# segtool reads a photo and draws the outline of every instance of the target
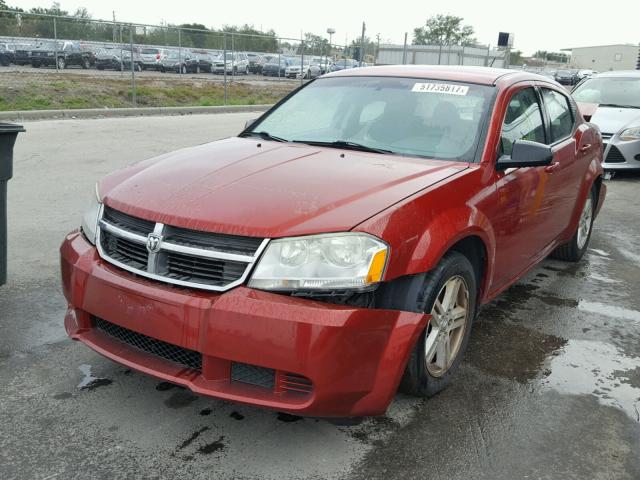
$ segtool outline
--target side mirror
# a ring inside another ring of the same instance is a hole
[[[503,155],[497,160],[496,167],[497,170],[505,170],[511,168],[540,167],[550,165],[553,159],[553,153],[550,147],[541,143],[523,140],[516,140],[513,145],[512,151],[511,155]]]
[[[255,117],[254,119],[250,119],[245,122],[245,130],[251,127],[257,120]]]

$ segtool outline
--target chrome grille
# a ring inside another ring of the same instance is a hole
[[[249,272],[267,243],[267,239],[204,232],[156,223],[135,217],[105,206],[100,217],[97,242],[98,250],[103,259],[121,268],[151,279],[182,286],[217,291],[225,291],[244,282]],[[156,243],[155,248],[152,242],[155,238]]]

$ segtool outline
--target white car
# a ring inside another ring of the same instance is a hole
[[[216,74],[222,74],[226,72],[228,74],[239,74],[239,73],[247,75],[250,73],[249,64],[249,60],[247,54],[243,52],[226,52],[226,62],[223,54],[219,55],[213,63],[212,72]]]
[[[285,69],[285,76],[289,78],[297,78],[301,76],[305,78],[314,78],[318,77],[321,73],[321,69],[319,65],[313,64],[305,60],[303,67],[302,63],[300,59],[293,58],[290,63]]]

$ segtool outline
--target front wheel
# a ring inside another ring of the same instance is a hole
[[[593,187],[584,204],[580,216],[577,228],[573,236],[569,242],[557,248],[551,255],[551,257],[562,261],[577,262],[582,258],[588,247],[592,231],[594,219],[594,214],[596,202],[596,191]]]
[[[441,261],[425,278],[419,307],[426,313],[430,313],[432,318],[424,331],[419,338],[410,356],[400,387],[402,391],[417,396],[430,397],[443,390],[451,381],[457,371],[464,352],[467,346],[477,305],[477,282],[473,267],[467,257],[457,252],[450,252]]]

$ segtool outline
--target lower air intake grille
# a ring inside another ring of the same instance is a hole
[[[624,163],[625,159],[617,147],[612,145],[609,151],[605,160],[605,163]]]
[[[158,340],[111,323],[94,316],[95,327],[104,333],[117,340],[130,346],[197,371],[202,371],[202,357],[201,353],[171,344]]]
[[[275,383],[275,371],[271,369],[240,363],[232,362],[231,377],[232,381],[241,382],[273,390]]]

